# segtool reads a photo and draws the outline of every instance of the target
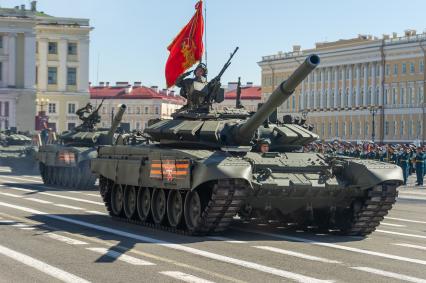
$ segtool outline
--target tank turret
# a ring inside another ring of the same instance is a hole
[[[106,136],[106,141],[108,144],[112,144],[113,142],[113,138],[114,134],[119,126],[121,122],[123,116],[126,109],[127,108],[125,104],[120,104],[118,113],[116,114],[113,120],[111,127],[107,133]]]

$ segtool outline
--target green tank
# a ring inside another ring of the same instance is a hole
[[[18,133],[11,131],[7,131],[0,133],[0,166],[7,166],[11,168],[12,172],[31,173],[35,173],[37,169],[37,164],[36,160],[37,148],[32,139],[26,135]]]
[[[310,55],[288,79],[280,84],[256,113],[250,113],[240,108],[216,111],[209,107],[194,109],[183,108],[172,115],[173,119],[155,121],[144,130],[154,144],[102,146],[91,165],[93,172],[100,175],[99,188],[106,208],[112,217],[170,231],[201,235],[224,231],[238,214],[248,220],[258,218],[296,223],[300,225],[316,225],[326,229],[338,229],[344,234],[363,236],[372,232],[391,208],[397,194],[396,188],[402,184],[402,173],[399,167],[381,162],[337,157],[330,157],[315,153],[303,153],[302,147],[316,140],[318,136],[300,123],[270,123],[267,118],[291,96],[295,89],[320,62],[318,55]],[[270,151],[260,152],[260,144],[267,139]],[[220,93],[214,93],[208,96],[222,101]]]
[[[83,119],[83,124],[74,130],[68,131],[60,135],[57,143],[44,145],[39,148],[38,157],[40,173],[43,181],[46,185],[55,185],[77,189],[84,189],[93,188],[97,179],[97,175],[93,174],[90,169],[90,161],[97,156],[97,146],[102,145],[112,144],[115,138],[115,133],[120,123],[126,107],[123,103],[114,118],[111,128],[107,129],[96,129],[93,124],[100,121],[96,117],[99,107],[88,117]]]

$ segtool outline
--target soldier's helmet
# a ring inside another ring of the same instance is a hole
[[[204,77],[205,76],[208,74],[208,70],[206,64],[202,63],[199,63],[195,69],[194,71],[194,75],[195,75],[197,70],[200,69],[202,69],[204,73]]]

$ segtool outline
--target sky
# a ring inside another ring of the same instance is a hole
[[[231,65],[222,78],[222,83],[236,81],[239,76],[243,82],[250,81],[260,85],[261,73],[258,64],[262,56],[291,51],[293,45],[301,45],[303,49],[313,48],[316,42],[352,38],[360,34],[370,34],[376,36],[396,32],[401,36],[406,29],[415,29],[420,33],[426,29],[425,15],[426,1],[422,0],[405,1],[399,0],[364,0],[350,1],[328,0],[314,1],[300,0],[296,1],[280,0],[204,0],[207,10],[206,28],[209,77],[215,77],[237,45],[240,48]],[[95,84],[101,81],[114,83],[118,81],[141,81],[143,85],[165,87],[164,67],[168,56],[167,46],[193,15],[196,0],[39,0],[37,4],[38,10],[54,16],[84,18],[90,19],[90,25],[94,28],[90,36],[90,81]],[[26,4],[28,8],[30,0],[0,0],[0,7],[13,7],[17,5]]]

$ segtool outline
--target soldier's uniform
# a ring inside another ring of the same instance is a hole
[[[193,72],[195,76],[198,69],[202,69],[205,73],[201,76],[196,76],[193,78],[185,78],[192,72],[187,72],[179,76],[175,83],[176,86],[181,88],[180,93],[181,96],[187,99],[187,107],[191,109],[195,109],[200,107],[205,101],[208,94],[208,83],[205,77],[207,73],[207,69],[205,64],[200,63]]]
[[[417,185],[423,185],[424,169],[424,165],[426,157],[424,152],[423,152],[421,148],[418,148],[417,153],[414,159],[415,163],[415,167],[417,180]]]
[[[399,166],[402,168],[404,181],[404,185],[406,185],[409,174],[410,166],[410,155],[411,155],[410,151],[406,152],[403,152],[400,157],[399,160]],[[408,149],[409,151],[409,148]]]

